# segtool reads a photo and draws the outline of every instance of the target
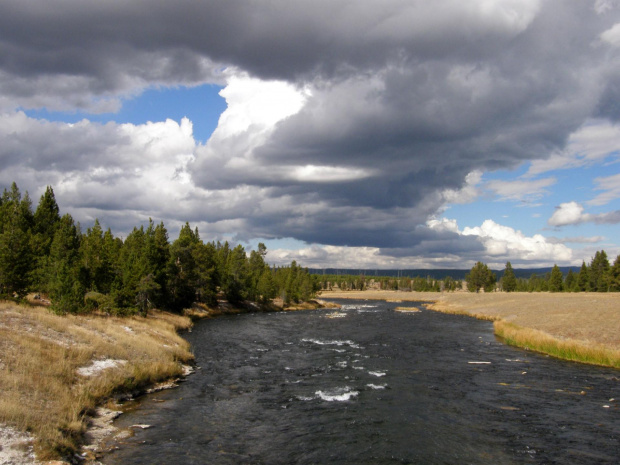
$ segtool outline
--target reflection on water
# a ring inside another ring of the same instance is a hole
[[[504,346],[493,338],[491,323],[427,311],[404,313],[392,311],[396,304],[364,301],[345,301],[342,310],[240,315],[200,322],[189,336],[200,369],[178,388],[145,397],[135,410],[120,417],[116,424],[123,429],[133,424],[148,424],[153,426],[117,443],[119,449],[104,458],[104,464],[326,464],[370,464],[419,463],[424,464],[617,463],[620,452],[619,372],[612,370],[564,362]]]

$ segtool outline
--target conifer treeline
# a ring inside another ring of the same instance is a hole
[[[393,290],[423,292],[439,292],[443,290],[452,291],[462,288],[462,282],[447,275],[443,280],[427,277],[413,277],[406,276],[398,277],[380,276],[352,275],[344,274],[340,275],[330,274],[319,275],[319,282],[322,290],[331,290],[335,288],[342,290],[365,290],[370,287],[377,288],[381,290]]]
[[[496,274],[483,263],[478,261],[465,276],[464,282],[469,292],[479,292],[482,288],[486,292],[500,291],[515,292],[620,292],[620,254],[611,265],[605,251],[597,251],[589,264],[583,262],[579,272],[568,271],[565,276],[557,265],[544,275],[532,274],[529,279],[517,278],[511,264],[507,262],[503,275],[498,281]],[[429,277],[413,277],[408,276],[392,277],[383,277],[341,274],[324,274],[319,276],[320,289],[327,290],[337,288],[341,290],[365,290],[372,287],[384,290],[392,290],[426,292],[454,291],[463,289],[463,281],[447,276],[442,280]]]
[[[176,240],[170,243],[164,223],[155,224],[151,219],[147,227],[135,227],[125,240],[115,237],[109,229],[103,231],[98,221],[84,233],[68,213],[61,217],[52,187],[47,188],[34,212],[27,191],[23,196],[14,182],[9,190],[5,189],[0,200],[0,296],[23,298],[29,291],[49,295],[54,311],[61,313],[77,313],[97,308],[115,314],[145,313],[154,307],[178,312],[196,302],[216,305],[218,294],[222,294],[232,303],[246,300],[263,303],[280,296],[286,304],[310,299],[318,289],[317,279],[294,261],[288,267],[272,268],[265,262],[266,247],[262,244],[248,255],[242,245],[231,247],[227,242],[202,242],[198,230],[185,223]]]
[[[617,256],[613,264],[610,264],[606,251],[602,250],[596,252],[589,265],[583,262],[579,272],[574,272],[570,270],[564,275],[556,263],[551,271],[542,276],[534,274],[528,279],[516,278],[509,261],[500,282],[500,289],[509,292],[513,291],[528,292],[620,292],[620,255]]]

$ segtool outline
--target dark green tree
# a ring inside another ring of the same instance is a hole
[[[564,281],[564,291],[569,292],[575,292],[578,285],[576,272],[575,274],[572,270],[573,269],[569,269],[567,273],[566,277]]]
[[[268,268],[264,260],[267,252],[266,246],[262,243],[259,243],[256,251],[251,251],[248,263],[248,283],[247,298],[250,300],[259,300],[261,295],[259,288],[259,283],[265,269]]]
[[[16,296],[20,299],[27,294],[31,281],[31,273],[33,269],[34,257],[32,250],[32,235],[33,217],[31,209],[31,202],[27,194],[22,197],[17,185],[13,183],[10,191],[4,190],[0,207],[0,294],[9,297]]]
[[[615,260],[613,265],[610,270],[609,275],[609,281],[610,291],[616,292],[620,292],[620,255],[618,255]]]
[[[34,214],[32,240],[32,252],[34,256],[34,268],[32,271],[32,283],[33,289],[39,292],[48,293],[47,282],[45,275],[45,271],[48,267],[49,255],[52,242],[60,220],[59,208],[56,201],[52,187],[48,185],[45,193],[40,197],[40,201]]]
[[[55,198],[54,192],[51,186],[47,186],[45,193],[40,197],[40,201],[34,214],[34,234],[40,238],[42,246],[41,255],[48,255],[54,235],[61,217],[59,208]]]
[[[577,277],[577,287],[578,291],[585,292],[590,291],[590,282],[589,271],[587,266],[584,260]]]
[[[489,269],[487,265],[481,262],[477,262],[466,276],[465,279],[467,283],[468,290],[471,292],[479,292],[481,288],[485,290],[485,292],[490,292],[494,290],[496,279],[495,274]]]
[[[173,242],[170,247],[170,257],[168,269],[168,279],[167,283],[168,289],[169,301],[168,305],[170,309],[179,312],[188,307],[196,300],[196,291],[199,279],[199,270],[196,261],[195,252],[196,248],[200,246],[201,242],[198,230],[192,230],[188,222],[180,230],[178,239]]]
[[[273,299],[277,296],[277,290],[275,281],[273,277],[273,273],[269,267],[265,267],[263,270],[259,279],[257,291],[259,298],[261,302],[265,303]]]
[[[220,281],[216,257],[217,251],[214,243],[208,243],[204,244],[201,242],[194,245],[193,254],[195,258],[196,267],[196,301],[211,305],[217,305],[217,291]]]
[[[513,269],[510,262],[507,262],[505,267],[504,274],[501,281],[502,289],[506,292],[512,292],[516,290],[517,286],[517,280]]]
[[[249,273],[246,253],[243,246],[238,245],[229,253],[225,271],[225,277],[222,285],[222,289],[227,299],[231,302],[239,302],[248,298]]]
[[[149,223],[145,235],[145,254],[147,263],[146,266],[146,275],[142,277],[142,288],[147,300],[147,307],[143,306],[142,311],[144,314],[150,307],[162,307],[166,306],[168,300],[167,285],[167,272],[170,259],[170,247],[167,230],[161,221],[156,227],[150,218]]]
[[[563,289],[563,275],[556,263],[551,272],[549,280],[548,288],[550,292],[561,292]]]
[[[112,287],[111,294],[116,308],[115,311],[121,314],[131,314],[140,311],[139,305],[138,286],[143,277],[147,276],[147,262],[144,255],[145,245],[145,234],[143,226],[139,228],[135,227],[125,240],[121,248],[116,265],[115,279]]]
[[[590,286],[592,291],[599,292],[607,292],[609,287],[608,280],[610,266],[606,251],[602,250],[597,252],[591,262],[589,269],[590,273]]]
[[[84,304],[85,289],[83,282],[82,269],[79,258],[81,235],[71,215],[67,214],[61,218],[50,248],[50,258],[47,273],[49,294],[52,302],[52,309],[58,314],[71,313],[77,313],[83,310]]]

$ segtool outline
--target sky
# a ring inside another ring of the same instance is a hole
[[[32,197],[35,208],[47,185],[52,185],[62,213],[69,213],[86,229],[97,219],[120,238],[150,219],[164,222],[172,242],[185,222],[199,229],[203,241],[228,240],[251,249],[264,241],[270,264],[298,263],[312,268],[468,268],[480,260],[499,270],[508,262],[520,268],[588,263],[597,250],[605,250],[612,262],[620,252],[620,0],[366,0],[261,0],[159,1],[3,0],[0,6],[0,189],[15,183]]]

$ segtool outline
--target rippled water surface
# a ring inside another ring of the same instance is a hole
[[[122,428],[141,423],[153,426],[117,443],[119,449],[103,458],[105,464],[450,464],[495,464],[548,463],[577,464],[620,463],[620,375],[619,371],[564,362],[505,346],[494,339],[491,323],[423,310],[418,313],[402,313],[392,310],[399,304],[368,301],[342,301],[343,309],[229,316],[201,322],[188,335],[200,369],[176,389],[148,396],[115,423]]]

